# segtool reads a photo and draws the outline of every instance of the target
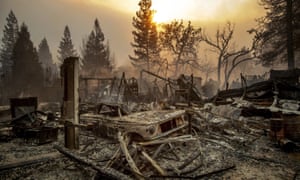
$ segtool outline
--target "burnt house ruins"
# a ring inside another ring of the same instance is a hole
[[[69,176],[76,176],[80,179],[100,179],[104,178],[115,179],[146,179],[169,178],[173,179],[230,178],[264,178],[266,174],[272,179],[280,177],[299,178],[300,107],[299,100],[299,69],[288,71],[270,71],[270,79],[249,85],[245,81],[241,88],[231,89],[220,91],[212,98],[205,98],[201,88],[201,79],[192,75],[181,75],[176,79],[165,78],[149,71],[143,70],[140,77],[126,78],[125,73],[120,77],[87,77],[79,76],[77,58],[70,58],[65,60],[63,71],[63,104],[47,103],[38,102],[37,97],[19,98],[11,98],[9,106],[1,106],[0,112],[1,118],[1,154],[0,177],[6,179],[22,177],[31,177],[35,178],[46,177],[62,178]],[[155,77],[154,81],[147,80],[146,76]],[[264,169],[264,173],[253,173]],[[34,172],[33,167],[39,170]],[[22,150],[22,154],[17,153]]]
[[[28,0],[16,11],[24,17],[28,15],[37,29],[45,35],[39,45],[35,47],[37,33],[31,38],[28,27],[24,22],[20,27],[14,12],[10,10],[2,33],[0,52],[0,179],[76,179],[80,180],[117,179],[181,179],[300,179],[300,71],[299,67],[300,11],[300,1],[292,0],[272,0],[224,2],[176,1],[165,3],[148,0],[139,0],[138,9],[127,26],[131,3],[123,4],[110,1],[62,1],[58,4],[51,1],[36,1]],[[57,29],[61,22],[66,23],[60,42],[56,42],[56,58],[52,55],[50,47],[57,38]],[[96,15],[92,29],[82,38],[81,45],[77,45],[79,33],[86,29],[89,15]],[[151,8],[162,6],[161,12],[171,17],[171,10],[177,15],[184,15],[183,20],[170,19],[159,22],[159,10]],[[17,5],[18,0],[3,0],[0,4],[4,11]],[[71,31],[75,27],[76,42],[72,42]],[[232,18],[235,22],[228,21],[221,27],[217,23]],[[126,32],[131,32],[132,38],[129,44]],[[215,32],[205,28],[215,26]],[[265,16],[258,18],[263,10]],[[46,24],[35,24],[41,20]],[[241,32],[247,30],[247,37]],[[235,23],[240,23],[236,30]],[[44,37],[49,34],[49,41]],[[128,45],[133,52],[128,52]],[[257,25],[251,24],[254,19]],[[104,32],[109,32],[107,38]]]

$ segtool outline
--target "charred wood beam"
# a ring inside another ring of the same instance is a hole
[[[131,179],[130,177],[126,175],[121,173],[121,172],[114,170],[116,169],[108,168],[102,168],[98,167],[95,163],[87,159],[85,159],[74,154],[67,149],[59,146],[58,145],[54,145],[54,148],[69,158],[78,162],[86,165],[92,168],[102,175],[104,175],[101,177],[103,177],[114,180],[123,179]]]
[[[156,74],[149,71],[143,69],[143,70],[140,71],[140,75],[142,79],[142,74],[143,72],[148,73],[148,74],[158,78],[167,82],[173,85],[177,85],[177,83],[171,80],[160,76]]]
[[[166,173],[165,170],[162,169],[156,161],[149,156],[146,152],[142,150],[141,152],[142,154],[150,163],[160,174],[160,175],[164,176],[168,174]]]
[[[120,146],[122,151],[125,156],[127,162],[137,179],[144,179],[144,177],[137,167],[135,163],[128,150],[126,141],[124,135],[121,134],[121,132],[118,132],[118,139],[120,143]]]
[[[52,161],[60,157],[60,154],[54,153],[50,153],[48,154],[47,154],[42,157],[39,156],[39,157],[28,160],[23,160],[16,162],[6,164],[2,165],[0,165],[0,174],[3,171],[21,167],[28,166],[35,164],[44,163]]]
[[[269,81],[265,81],[257,83],[247,87],[246,94],[244,95],[246,99],[247,97],[247,93],[251,92],[260,91],[267,91],[272,90],[273,85],[273,81],[271,80],[267,80]],[[245,91],[245,89],[243,88],[239,88],[235,89],[231,89],[222,91],[219,91],[217,95],[211,99],[217,99],[221,98],[226,99],[224,98],[238,97],[242,97]]]

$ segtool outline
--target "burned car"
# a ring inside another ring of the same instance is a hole
[[[121,132],[125,133],[130,134],[133,139],[144,140],[152,140],[175,133],[179,131],[184,131],[188,125],[188,122],[184,119],[185,114],[185,110],[156,110],[139,112],[126,115],[122,115],[127,111],[121,109],[119,105],[114,106],[110,104],[100,105],[101,109],[106,106],[107,109],[103,111],[98,111],[98,113],[86,113],[80,115],[80,120],[88,124],[93,124],[93,131],[98,135],[104,137],[117,138],[117,132]]]

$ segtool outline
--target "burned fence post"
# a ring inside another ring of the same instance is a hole
[[[78,57],[70,57],[65,59],[62,68],[64,87],[63,105],[62,114],[62,119],[64,120],[65,124],[65,147],[69,148],[70,149],[79,149],[79,128],[74,126],[79,123],[79,115],[78,111],[79,103],[79,94],[78,90],[79,82],[79,61]]]

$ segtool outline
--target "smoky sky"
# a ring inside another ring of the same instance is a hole
[[[3,38],[3,30],[6,23],[6,19],[11,9],[15,14],[19,23],[19,25],[24,22],[27,26],[31,35],[31,39],[37,48],[44,36],[47,40],[54,60],[57,60],[57,52],[59,44],[63,35],[64,28],[67,24],[70,29],[72,39],[78,53],[81,54],[83,38],[84,40],[92,30],[95,18],[98,18],[100,25],[105,36],[106,41],[109,41],[111,53],[114,53],[117,65],[121,65],[129,63],[128,55],[133,54],[133,51],[130,45],[132,41],[132,17],[135,16],[135,11],[133,6],[132,8],[133,0],[127,1],[131,3],[126,6],[126,0],[120,0],[118,5],[115,0],[113,3],[102,3],[100,2],[105,0],[99,0],[100,3],[96,3],[96,0],[0,0],[0,37]],[[242,44],[249,43],[251,38],[247,36],[246,31],[255,25],[253,14],[249,18],[240,22],[236,22],[236,36],[237,42]],[[207,26],[209,31],[214,31],[220,24],[212,23],[210,24],[206,22],[203,26]],[[138,8],[137,4],[135,8]]]
[[[130,52],[131,30],[132,32],[131,21],[132,17],[119,11],[105,7],[102,7],[85,4],[78,5],[77,3],[71,3],[67,1],[58,0],[54,1],[50,0],[0,0],[0,29],[1,27],[0,37],[3,38],[3,30],[6,23],[6,18],[11,10],[14,12],[20,24],[24,22],[27,26],[31,35],[31,39],[37,48],[41,40],[45,37],[48,41],[53,58],[56,59],[58,46],[63,34],[64,28],[67,24],[70,29],[72,40],[79,54],[81,52],[83,39],[87,37],[92,30],[95,18],[98,18],[101,27],[107,41],[108,40],[111,48],[111,52],[114,53],[118,62],[122,64],[128,56],[128,52]]]

